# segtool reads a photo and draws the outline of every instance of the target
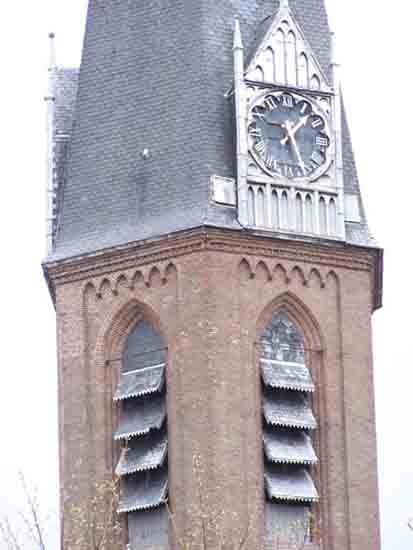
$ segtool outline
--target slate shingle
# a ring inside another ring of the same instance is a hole
[[[119,0],[90,1],[67,171],[59,191],[56,247],[52,259],[64,258],[202,225],[211,225],[240,229],[233,209],[213,205],[209,203],[208,186],[210,175],[235,177],[234,116],[232,103],[224,97],[233,79],[232,36],[235,16],[240,19],[244,42],[248,51],[254,47],[254,41],[279,6],[275,0],[205,0],[197,2],[190,0],[158,0],[154,2],[123,2]],[[325,72],[329,75],[330,36],[324,0],[291,0],[291,6]],[[56,83],[62,100],[58,118],[66,128],[70,128],[75,94],[69,93],[65,103],[65,77],[73,85],[78,73],[61,71]],[[344,126],[344,161],[346,186],[358,193],[359,188],[348,131]],[[350,238],[357,234],[357,242],[369,242],[365,219],[348,233]],[[144,148],[149,149],[150,157],[145,162],[140,155]]]

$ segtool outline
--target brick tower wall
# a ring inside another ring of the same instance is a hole
[[[55,296],[58,325],[61,492],[66,542],[80,526],[71,520],[71,506],[86,506],[95,484],[111,477],[118,455],[112,437],[118,411],[111,401],[119,375],[121,354],[126,337],[141,316],[148,318],[159,328],[168,348],[169,503],[172,516],[170,541],[189,543],[190,550],[202,549],[204,528],[208,548],[237,548],[236,542],[247,537],[246,548],[262,549],[264,503],[260,379],[256,349],[259,333],[274,311],[283,308],[303,331],[308,364],[317,388],[313,404],[320,428],[315,442],[320,462],[314,474],[320,497],[319,516],[324,550],[379,549],[377,479],[372,370],[371,331],[375,259],[367,249],[288,242],[214,230],[194,231],[164,240],[136,245],[79,260],[47,265],[47,271]]]

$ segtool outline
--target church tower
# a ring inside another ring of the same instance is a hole
[[[47,251],[44,270],[57,315],[62,536],[62,550],[102,549],[145,550],[379,550],[376,449],[373,393],[371,314],[381,306],[382,254],[368,230],[341,92],[338,66],[323,0],[172,0],[144,1],[90,0],[80,70],[50,66]]]

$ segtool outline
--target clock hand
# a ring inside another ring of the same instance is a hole
[[[299,150],[293,132],[292,134],[292,129],[290,125],[290,121],[287,120],[284,125],[285,128],[287,132],[287,137],[283,140],[281,142],[283,145],[287,143],[288,139],[290,139],[293,149],[297,159],[298,163],[304,174],[305,174],[305,165],[303,161]]]
[[[307,123],[309,116],[307,115],[303,117],[302,117],[300,121],[292,128],[290,128],[289,133],[294,137],[297,131],[307,124],[305,123]],[[288,134],[286,137],[281,140],[281,144],[284,145],[286,144],[289,138]]]
[[[279,122],[272,122],[265,118],[264,121],[265,119],[266,124],[271,125],[269,126],[274,126],[283,127],[283,124]]]

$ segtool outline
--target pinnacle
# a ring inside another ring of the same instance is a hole
[[[237,19],[235,20],[234,39],[233,48],[236,49],[243,49],[242,39],[241,34],[239,20]]]

